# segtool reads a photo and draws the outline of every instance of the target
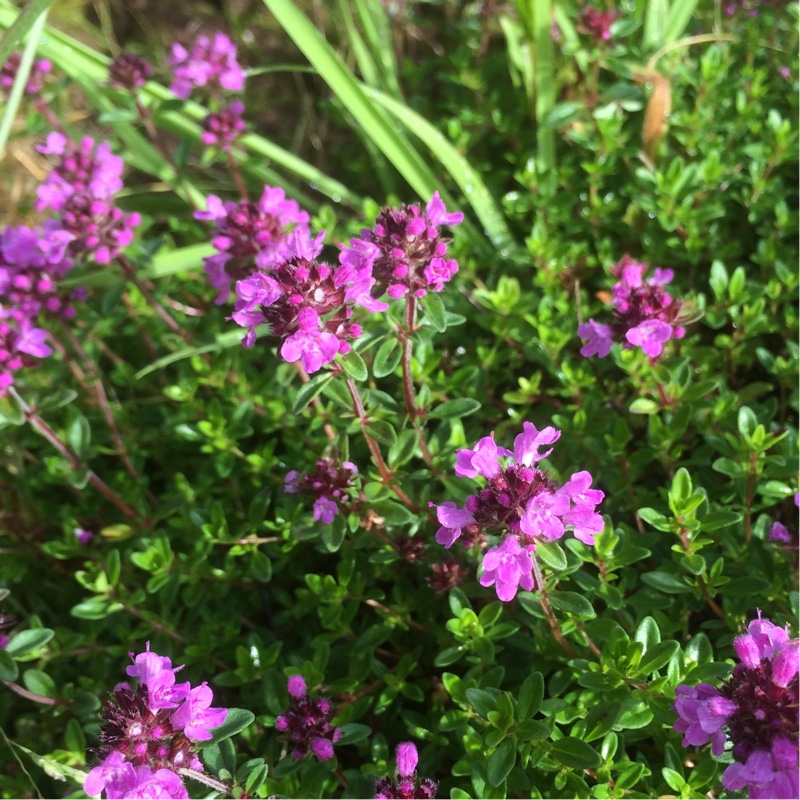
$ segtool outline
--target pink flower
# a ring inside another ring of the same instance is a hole
[[[538,452],[543,445],[552,444],[560,438],[561,432],[549,426],[540,431],[530,422],[524,421],[523,426],[523,433],[518,435],[514,441],[514,458],[518,464],[529,466],[545,458],[552,452],[552,447],[542,454]]]
[[[654,358],[659,356],[662,352],[664,343],[672,337],[673,329],[668,323],[657,320],[647,320],[626,332],[626,338],[629,343],[640,346],[645,354]]]
[[[530,554],[527,549],[522,548],[516,538],[512,536],[507,536],[499,547],[491,548],[483,558],[483,573],[480,578],[480,584],[485,587],[495,584],[497,595],[500,600],[508,602],[515,598],[518,588],[532,591],[534,586],[532,575],[533,567]]]
[[[199,35],[189,50],[177,43],[173,44],[172,53],[169,63],[174,68],[171,89],[180,99],[186,99],[194,88],[207,86],[211,88],[218,87],[232,91],[242,91],[244,84],[245,76],[236,59],[237,53],[235,44],[224,34],[217,32],[212,39],[204,35]]]
[[[213,699],[213,693],[209,686],[205,683],[192,689],[183,703],[170,717],[172,724],[177,728],[182,728],[187,738],[200,741],[212,739],[210,729],[215,728],[223,723],[227,715],[227,708],[211,708],[210,705]]]
[[[607,356],[610,352],[613,341],[612,338],[612,330],[610,326],[597,323],[591,318],[588,323],[581,324],[578,329],[578,336],[588,342],[581,348],[580,354],[585,357],[589,357],[593,355],[597,355],[602,358]]]
[[[480,474],[487,478],[493,478],[500,472],[499,457],[513,455],[510,451],[495,444],[493,435],[480,439],[473,450],[465,449],[457,451],[455,471],[457,476],[473,478]]]
[[[281,356],[285,361],[292,363],[300,360],[305,371],[310,374],[319,370],[323,365],[332,361],[339,352],[339,341],[336,336],[326,331],[300,330],[284,341],[280,351]]]
[[[315,502],[313,508],[313,520],[320,521],[325,524],[331,524],[338,513],[339,509],[336,503],[324,497],[319,497]]]

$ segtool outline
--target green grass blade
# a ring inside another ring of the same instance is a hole
[[[538,160],[543,174],[542,188],[551,194],[555,191],[556,181],[555,141],[556,133],[552,127],[543,125],[544,120],[548,117],[556,102],[557,90],[555,71],[554,50],[551,31],[552,19],[552,9],[551,0],[532,0],[533,16],[532,45],[535,56],[535,85],[536,91],[535,108],[537,127]]]
[[[5,34],[0,41],[0,66],[5,62],[32,28],[34,24],[49,8],[54,0],[32,0],[19,14],[13,6],[6,6],[13,15],[12,20],[9,24]]]
[[[669,9],[667,16],[666,27],[664,33],[664,44],[669,44],[681,38],[685,31],[694,13],[698,0],[674,0]]]
[[[648,0],[645,14],[643,40],[643,49],[647,52],[655,51],[663,47],[668,14],[668,0]]]
[[[386,10],[381,0],[354,0],[355,8],[367,43],[371,51],[373,59],[381,73],[382,89],[386,93],[399,99],[402,95],[397,74],[397,67],[390,25]]]
[[[509,234],[507,224],[504,217],[478,172],[471,165],[459,152],[430,122],[403,103],[381,92],[373,92],[372,97],[426,144],[461,189],[493,244],[497,249],[510,251],[516,249],[517,245]]]
[[[199,355],[216,352],[238,346],[242,346],[241,342],[245,332],[243,328],[238,328],[217,335],[216,340],[210,344],[185,348],[162,357],[136,373],[134,379],[139,380],[154,372],[158,371],[171,364]],[[256,330],[259,336],[269,336],[271,332],[269,325],[260,325]]]
[[[347,31],[347,38],[352,47],[360,73],[365,83],[376,88],[382,88],[382,81],[378,67],[360,32],[356,26],[348,0],[339,0],[340,15]]]
[[[45,23],[48,9],[46,5],[39,17],[35,19],[29,30],[29,37],[21,57],[16,76],[10,92],[3,117],[0,123],[0,162],[4,158],[5,148],[15,118],[21,102],[24,96],[25,89],[33,64],[37,48],[38,40]]]

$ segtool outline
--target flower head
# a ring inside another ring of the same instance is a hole
[[[426,778],[418,779],[416,770],[419,758],[416,747],[411,741],[399,744],[396,750],[396,779],[386,778],[377,780],[375,784],[375,800],[391,799],[410,800],[428,798],[434,798],[438,783],[432,779]]]
[[[285,475],[284,492],[289,494],[300,493],[309,494],[315,497],[313,519],[329,525],[339,511],[339,503],[345,503],[349,509],[353,503],[354,481],[359,469],[351,462],[345,461],[339,465],[330,458],[318,460],[314,473],[300,474],[295,469]]]
[[[797,796],[798,752],[798,640],[790,640],[787,631],[762,618],[759,611],[758,618],[750,622],[745,633],[734,640],[734,648],[741,661],[733,670],[731,677],[719,687],[703,683],[694,688],[682,684],[677,689],[674,709],[679,716],[673,727],[684,734],[683,745],[699,746],[711,742],[713,755],[721,755],[728,741],[732,744],[731,753],[734,760],[722,776],[723,787],[732,791],[748,787],[750,797],[792,798]]]
[[[203,132],[200,137],[202,142],[208,146],[213,146],[223,150],[230,150],[231,146],[241,135],[245,128],[245,123],[242,117],[244,106],[241,102],[236,101],[216,112],[209,113],[202,122]]]
[[[112,87],[134,91],[144,86],[151,73],[151,66],[146,60],[139,56],[128,52],[121,52],[113,61],[109,67],[109,83]]]
[[[290,744],[294,758],[300,760],[307,752],[312,752],[319,761],[328,760],[334,756],[333,744],[341,737],[341,731],[330,724],[333,717],[333,711],[330,701],[325,698],[313,697],[308,694],[305,682],[301,676],[292,676],[287,683],[290,696],[290,705],[276,720],[275,726],[285,740]]]
[[[35,61],[29,74],[25,89],[26,93],[34,97],[40,93],[52,68],[51,62],[45,59]],[[0,68],[0,93],[7,98],[10,94],[18,72],[21,59],[21,54],[15,51]]]
[[[172,53],[169,63],[173,68],[173,81],[170,88],[180,99],[186,99],[195,87],[219,88],[231,91],[241,91],[244,85],[245,75],[236,58],[237,53],[235,44],[224,34],[218,32],[212,37],[200,34],[188,50],[178,43],[173,44]]]

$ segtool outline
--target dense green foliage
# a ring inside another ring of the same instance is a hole
[[[364,318],[356,352],[303,383],[268,335],[248,351],[202,274],[210,227],[190,214],[211,193],[236,196],[226,160],[210,156],[199,142],[202,106],[174,99],[164,65],[139,94],[159,134],[152,140],[129,95],[106,86],[107,57],[48,26],[37,51],[55,65],[45,96],[70,133],[110,140],[129,168],[120,205],[144,218],[128,253],[137,282],[116,267],[87,264],[65,280],[90,292],[73,321],[51,326],[61,349],[36,368],[17,373],[16,392],[75,454],[69,458],[42,437],[12,394],[0,399],[0,590],[7,589],[0,612],[16,617],[11,645],[0,654],[0,797],[76,796],[94,757],[100,705],[144,643],[185,666],[186,680],[210,682],[218,705],[249,710],[256,718],[238,734],[204,749],[207,770],[252,797],[372,797],[374,778],[388,775],[397,743],[414,739],[420,750],[420,774],[438,779],[440,798],[719,796],[721,772],[732,758],[682,746],[672,709],[676,686],[724,678],[733,664],[732,640],[757,610],[797,634],[798,207],[796,5],[763,4],[757,17],[687,3],[639,2],[613,25],[611,40],[594,40],[579,24],[575,3],[466,4],[449,1],[382,5],[378,0],[343,0],[325,39],[289,0],[266,0],[256,17],[274,15],[301,51],[289,59],[320,72],[311,82],[329,153],[326,172],[292,152],[291,127],[248,134],[235,156],[253,196],[267,183],[286,188],[334,245],[355,236],[385,205],[428,201],[435,190],[466,217],[450,249],[462,269],[446,290],[423,301],[410,364],[420,415],[416,428],[406,415],[401,358],[403,303]],[[536,591],[504,604],[477,582],[478,548],[449,550],[468,572],[462,585],[438,596],[426,580],[447,553],[433,538],[439,523],[428,503],[463,502],[475,482],[453,476],[455,452],[490,434],[508,447],[526,420],[563,431],[545,465],[559,481],[587,469],[604,492],[605,529],[591,548],[570,536],[538,551],[556,621],[555,632]],[[607,359],[580,356],[579,323],[610,318],[611,267],[625,255],[676,272],[670,291],[693,309],[685,338],[669,342],[659,360],[616,346]],[[298,673],[332,700],[343,735],[332,761],[294,760],[273,727],[288,701],[286,677]],[[311,500],[282,492],[287,470],[310,471],[322,457],[353,461],[360,468],[360,509],[325,526],[312,520]],[[53,127],[41,110],[23,99],[11,132],[11,144],[40,143]],[[375,465],[345,381],[354,380],[388,473]],[[425,543],[422,557],[404,561],[397,543],[410,535]],[[767,527],[778,519],[791,529],[793,545],[770,541]],[[21,199],[14,222],[36,222],[33,193]],[[8,29],[18,12],[0,0],[0,26]],[[97,533],[86,547],[75,540],[76,527]],[[96,489],[95,475],[111,488],[115,503]],[[662,120],[658,106],[669,94],[672,112]],[[194,797],[210,790],[189,781]]]

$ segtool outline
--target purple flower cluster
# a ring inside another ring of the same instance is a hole
[[[730,792],[748,787],[749,798],[798,798],[800,790],[798,783],[798,669],[800,658],[799,640],[790,640],[787,631],[764,619],[759,612],[758,619],[751,621],[745,634],[734,639],[733,646],[740,660],[727,680],[719,688],[703,682],[695,687],[684,685],[677,686],[674,709],[679,716],[673,728],[684,735],[682,745],[700,746],[711,742],[713,755],[720,756],[730,741],[734,763],[729,765],[722,776],[723,787]]]
[[[244,280],[260,270],[265,272],[289,256],[289,234],[292,229],[307,233],[309,217],[294,200],[286,199],[284,189],[265,186],[259,203],[243,200],[237,203],[223,201],[213,194],[207,198],[207,211],[195,211],[195,218],[213,222],[216,226],[212,236],[212,244],[219,251],[217,255],[204,258],[204,269],[211,285],[218,290],[217,304],[223,304],[230,295],[230,280]]]
[[[214,146],[225,151],[230,150],[231,146],[241,135],[245,128],[245,123],[242,117],[244,106],[242,102],[236,101],[215,112],[209,113],[202,122],[203,132],[200,137],[202,142],[208,146]]]
[[[51,209],[59,213],[61,225],[71,236],[68,251],[70,255],[91,257],[99,264],[108,264],[132,241],[134,228],[142,222],[138,213],[123,213],[114,203],[114,196],[122,187],[123,158],[112,154],[109,142],[97,144],[89,137],[84,137],[78,144],[69,141],[62,133],[50,132],[45,145],[38,148],[43,153],[57,157],[56,165],[37,191],[36,210]]]
[[[288,679],[288,691],[290,695],[290,707],[276,719],[275,727],[291,745],[294,758],[299,760],[310,750],[320,762],[334,757],[333,744],[341,738],[340,729],[331,727],[330,723],[333,713],[330,701],[324,698],[310,698],[305,681],[299,674]]]
[[[241,91],[244,85],[245,75],[237,60],[236,46],[227,35],[218,32],[212,37],[200,34],[188,50],[177,42],[173,44],[171,57],[169,62],[173,69],[173,81],[170,88],[180,99],[187,99],[195,87],[207,87],[213,90],[223,89],[231,91]]]
[[[351,350],[350,341],[361,335],[362,327],[352,321],[353,306],[360,305],[371,311],[385,310],[386,304],[374,300],[369,293],[374,282],[369,265],[357,268],[346,262],[335,268],[317,260],[323,245],[324,231],[312,240],[305,228],[297,228],[290,236],[288,242],[288,259],[277,264],[269,273],[257,272],[236,284],[235,290],[238,297],[232,319],[248,331],[243,341],[246,348],[252,346],[256,339],[256,326],[268,322],[274,334],[284,339],[280,353],[284,360],[291,363],[299,360],[307,373],[314,373],[340,353],[345,354]]]
[[[435,797],[436,791],[438,785],[437,781],[427,778],[421,778],[417,784],[417,775],[418,753],[414,744],[409,742],[399,744],[396,751],[396,758],[397,776],[395,780],[388,778],[378,780],[375,784],[375,800],[421,800]]]
[[[128,52],[122,52],[114,59],[109,68],[109,84],[113,87],[134,92],[142,87],[148,79],[152,71],[149,63],[139,56]]]
[[[585,7],[581,13],[580,20],[587,33],[593,37],[596,41],[609,41],[611,38],[611,26],[617,19],[617,12],[612,10],[606,11],[601,11],[591,7]]]
[[[447,213],[444,204],[436,191],[423,213],[418,205],[404,205],[399,208],[387,208],[380,213],[373,228],[363,230],[359,238],[352,239],[349,246],[344,248],[339,261],[359,272],[368,270],[376,284],[376,298],[385,292],[394,300],[410,292],[416,297],[423,297],[428,291],[441,292],[458,270],[457,261],[446,258],[449,240],[441,235],[442,225],[456,226],[463,221],[462,212]]]
[[[193,688],[189,682],[176,684],[176,674],[183,666],[172,668],[170,659],[150,651],[148,642],[146,651],[136,656],[133,664],[127,668],[127,674],[139,682],[135,689],[125,682],[119,684],[103,707],[103,721],[100,733],[102,763],[89,771],[83,789],[90,795],[98,795],[104,790],[106,798],[147,798],[151,797],[188,798],[187,791],[178,772],[182,767],[202,772],[203,767],[195,752],[197,742],[212,739],[211,730],[226,721],[227,709],[211,707],[213,692],[205,682]]]
[[[578,335],[587,342],[579,351],[585,358],[596,354],[601,358],[608,355],[614,342],[621,342],[627,348],[638,345],[651,359],[660,356],[665,342],[671,338],[681,339],[686,331],[679,322],[683,303],[667,294],[664,287],[672,281],[674,274],[672,270],[656,268],[650,277],[644,277],[650,267],[625,256],[611,271],[619,279],[613,288],[613,306],[615,321],[609,325],[598,323],[592,319],[578,327]]]
[[[332,459],[323,459],[317,462],[316,470],[312,473],[302,474],[295,470],[289,471],[285,477],[284,493],[305,493],[314,495],[313,519],[329,525],[339,511],[338,503],[352,500],[353,480],[359,469],[351,462],[345,461],[338,467]]]
[[[569,526],[580,541],[588,545],[594,545],[594,536],[603,529],[605,523],[595,507],[603,500],[604,492],[591,488],[592,476],[586,470],[576,473],[561,487],[535,464],[552,453],[552,447],[540,453],[541,448],[554,443],[561,433],[551,426],[539,431],[531,422],[523,422],[523,433],[515,438],[513,451],[496,445],[493,434],[480,440],[473,449],[459,450],[456,456],[455,475],[472,478],[482,476],[486,481],[486,487],[467,498],[464,508],[458,508],[455,503],[445,502],[437,507],[437,517],[442,526],[436,533],[436,541],[447,548],[463,536],[467,546],[483,541],[486,533],[504,536],[501,544],[488,550],[484,556],[480,583],[484,586],[495,585],[498,598],[503,601],[513,600],[519,588],[530,591],[534,588],[532,559],[537,541],[551,541],[561,538]]]
[[[35,96],[40,93],[52,68],[50,60],[39,60],[34,62],[28,78],[25,90],[30,96]],[[15,51],[0,68],[0,93],[7,98],[15,81],[21,60],[21,55]]]

